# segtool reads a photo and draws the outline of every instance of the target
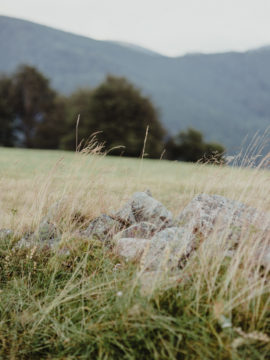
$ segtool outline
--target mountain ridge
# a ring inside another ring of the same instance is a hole
[[[145,95],[149,96],[160,111],[161,120],[169,132],[173,134],[190,126],[197,128],[206,135],[207,140],[222,142],[231,153],[237,151],[244,137],[248,134],[253,135],[255,131],[265,129],[270,123],[270,47],[268,46],[245,52],[229,52],[213,54],[188,54],[176,57],[170,57],[159,54],[155,55],[136,49],[137,45],[126,46],[114,42],[97,40],[27,21],[4,16],[0,16],[0,43],[1,49],[0,72],[7,73],[13,72],[19,64],[25,63],[35,66],[51,79],[52,86],[61,93],[68,94],[80,87],[95,87],[109,74],[126,77],[142,90]]]

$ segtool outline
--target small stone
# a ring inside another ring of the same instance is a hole
[[[190,236],[190,251],[185,255],[189,256],[191,252],[197,249],[199,244],[195,243],[196,239],[201,241],[208,240],[211,234],[215,234],[216,239],[221,243],[225,241],[227,244],[227,250],[234,250],[238,245],[240,239],[247,239],[251,237],[258,243],[258,246],[266,246],[269,250],[270,246],[270,215],[257,210],[242,203],[228,199],[222,196],[216,195],[201,194],[195,197],[178,216],[175,222],[177,225],[183,227]]]
[[[146,239],[130,238],[120,238],[115,241],[115,250],[116,254],[121,256],[125,258],[128,260],[139,261],[141,257],[144,252],[148,247],[150,245],[150,241]]]
[[[107,215],[102,215],[91,221],[91,222],[88,227],[83,233],[83,235],[89,238],[95,238],[102,241],[110,240],[113,236],[115,234],[121,230],[121,225],[118,221]]]
[[[112,215],[114,218],[127,225],[130,225],[141,222],[149,222],[155,225],[160,229],[162,229],[172,225],[172,213],[166,209],[164,205],[144,192],[136,192],[129,201],[125,204],[123,208]]]
[[[115,240],[115,250],[117,254],[126,258],[127,260],[140,261],[142,267],[146,270],[161,270],[178,268],[179,262],[189,250],[190,243],[186,239],[190,240],[183,228],[171,227],[173,228],[168,228],[158,233],[150,239],[136,238],[121,238]]]
[[[180,260],[184,257],[189,250],[188,250],[191,245],[192,237],[189,237],[184,228],[172,227],[164,230],[158,233],[150,240],[150,244],[148,248],[144,253],[142,257],[141,263],[144,268],[148,270],[167,269],[174,269],[178,268]]]
[[[134,224],[118,233],[115,237],[118,238],[141,238],[148,239],[152,237],[157,231],[157,226],[148,222],[142,222],[140,223]]]
[[[256,230],[265,231],[270,225],[270,216],[257,210],[237,201],[230,200],[222,196],[202,194],[194,198],[179,215],[176,220],[177,225],[187,227],[194,233],[199,233],[206,237],[214,230],[220,232],[227,232],[226,236],[229,238],[234,238],[236,242],[241,234],[244,227],[249,227],[251,231],[256,232]]]
[[[53,223],[46,221],[48,220],[43,220],[40,224],[37,232],[35,235],[39,241],[45,241],[54,239],[58,238],[58,234],[59,235],[56,227]]]

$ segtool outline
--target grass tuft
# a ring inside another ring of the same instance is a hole
[[[211,359],[267,359],[270,355],[270,320],[269,273],[254,263],[254,252],[253,233],[247,238],[235,257],[229,257],[222,249],[222,239],[216,239],[216,233],[203,244],[183,269],[175,273],[164,273],[161,282],[149,292],[143,289],[143,276],[136,263],[128,262],[117,256],[101,242],[84,238],[78,234],[78,229],[83,229],[92,218],[120,207],[134,191],[150,188],[154,196],[165,204],[176,216],[196,194],[204,192],[220,194],[246,203],[264,211],[270,211],[270,187],[268,170],[185,164],[163,161],[124,159],[102,156],[100,147],[97,151],[93,147],[82,153],[73,154],[49,151],[32,151],[13,149],[1,149],[0,155],[1,171],[1,228],[10,228],[15,234],[0,237],[0,358],[7,359]],[[63,238],[56,252],[36,247],[14,250],[14,246],[26,231],[35,231],[40,221],[55,202],[60,200],[60,204],[53,216],[56,223],[63,233]]]

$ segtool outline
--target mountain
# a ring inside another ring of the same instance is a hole
[[[108,73],[119,76],[124,76],[141,88],[144,94],[149,95],[159,110],[161,119],[165,127],[172,134],[191,126],[201,130],[208,140],[214,140],[223,143],[230,152],[238,151],[243,139],[247,134],[252,135],[258,130],[263,130],[270,125],[270,46],[242,53],[232,52],[220,54],[192,54],[180,57],[171,58],[130,44],[107,41],[99,41],[89,38],[72,34],[23,20],[0,16],[0,46],[1,50],[0,65],[0,72],[7,73],[13,72],[19,64],[25,63],[33,65],[49,77],[54,88],[63,93],[68,94],[80,87],[93,87],[100,83]]]
[[[111,42],[122,46],[127,47],[136,51],[138,51],[149,55],[158,56],[162,56],[162,55],[152,50],[150,50],[141,46],[134,44],[126,42],[120,41],[109,41]]]

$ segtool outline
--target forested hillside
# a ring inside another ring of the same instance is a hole
[[[197,54],[174,58],[167,57],[133,46],[113,42],[99,41],[53,29],[26,21],[0,16],[0,45],[1,49],[0,66],[0,72],[11,73],[19,64],[26,63],[38,67],[44,74],[50,78],[54,88],[63,93],[69,94],[79,87],[93,87],[102,82],[108,73],[118,76],[124,76],[141,88],[146,95],[150,95],[156,106],[160,110],[161,120],[165,128],[172,134],[191,126],[196,128],[203,132],[207,139],[218,141],[226,145],[229,152],[236,151],[247,134],[252,135],[259,129],[264,130],[270,123],[270,47],[263,48],[243,53],[232,53],[205,55]]]

